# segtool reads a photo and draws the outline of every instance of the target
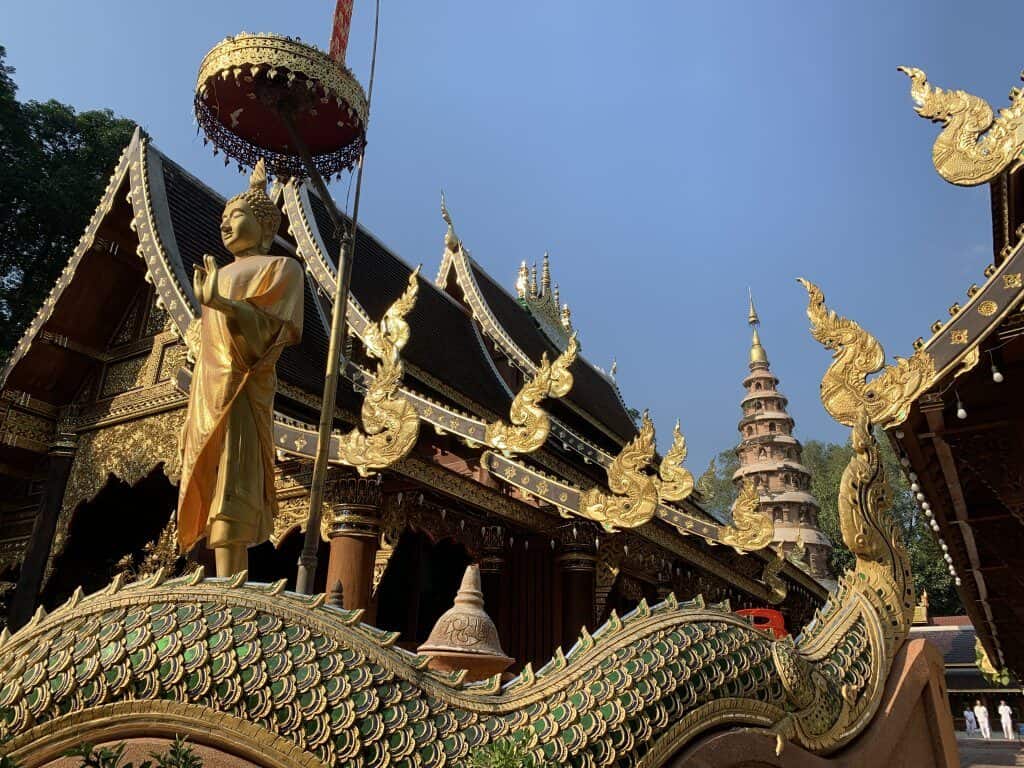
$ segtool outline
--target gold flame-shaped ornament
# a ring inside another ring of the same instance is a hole
[[[820,393],[823,406],[837,422],[853,427],[861,411],[865,410],[873,424],[886,428],[898,425],[906,419],[913,401],[929,387],[935,375],[934,359],[921,348],[910,359],[897,357],[895,365],[885,366],[885,352],[877,339],[860,327],[856,322],[839,316],[826,306],[822,291],[813,283],[799,277],[799,282],[807,289],[809,300],[807,311],[813,337],[833,353],[834,361],[823,376]],[[880,371],[880,375],[869,382],[866,377]]]
[[[580,515],[599,523],[607,530],[636,527],[649,521],[657,510],[659,498],[658,485],[654,477],[646,474],[643,470],[649,466],[653,458],[655,449],[655,433],[653,424],[645,411],[637,434],[612,461],[607,470],[608,487],[612,493],[608,494],[596,487],[583,492],[580,498]]]
[[[546,398],[560,398],[568,394],[573,384],[573,377],[569,369],[577,357],[578,347],[577,337],[573,333],[565,350],[553,362],[549,362],[546,354],[542,355],[541,363],[533,377],[527,381],[515,397],[510,408],[509,423],[501,420],[487,424],[485,435],[486,442],[507,456],[519,453],[530,453],[544,444],[550,431],[550,417],[538,404]]]
[[[682,465],[686,458],[688,451],[685,438],[681,432],[678,420],[674,428],[672,445],[661,461],[658,472],[660,482],[658,486],[660,500],[678,502],[690,496],[693,491],[695,482],[692,473]]]
[[[974,186],[991,181],[1015,161],[1019,161],[1024,144],[1024,91],[1015,87],[1010,90],[1010,106],[1000,110],[997,118],[985,100],[961,90],[946,90],[932,86],[921,69],[901,66],[899,70],[911,78],[911,95],[915,103],[915,109],[920,116],[945,126],[933,144],[932,159],[937,172],[950,183],[962,186]]]
[[[377,326],[372,326],[365,335],[364,342],[368,354],[379,361],[373,379],[366,392],[361,410],[362,429],[356,428],[339,438],[337,451],[332,453],[332,461],[354,467],[361,476],[366,476],[392,465],[407,455],[415,445],[419,432],[419,418],[413,406],[398,390],[404,371],[400,353],[410,337],[410,328],[405,318],[415,303],[418,290],[419,266],[410,274],[405,291],[389,308]]]
[[[735,548],[740,551],[749,551],[763,548],[771,542],[774,534],[774,526],[771,518],[760,510],[760,497],[757,488],[748,478],[743,484],[732,508],[732,524],[722,527],[721,536],[722,542]]]

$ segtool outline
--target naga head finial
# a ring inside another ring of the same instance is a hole
[[[453,222],[449,211],[447,207],[445,194],[442,188],[441,193],[441,211],[442,217],[447,225],[447,230],[445,236],[445,246],[448,251],[455,251],[462,245],[455,232]]]
[[[916,110],[920,113],[922,107],[932,88],[927,81],[927,76],[924,71],[916,67],[898,66],[897,70],[902,72],[910,78],[911,82],[911,95],[916,105]]]

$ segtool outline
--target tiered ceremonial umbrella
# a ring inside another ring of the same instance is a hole
[[[297,590],[310,594],[317,564],[317,549],[331,429],[345,333],[345,316],[358,216],[369,99],[344,63],[352,14],[352,0],[337,1],[329,54],[297,39],[266,33],[242,33],[219,42],[203,59],[197,81],[194,104],[198,123],[216,149],[243,166],[252,167],[260,157],[275,176],[310,180],[319,193],[339,233],[340,249],[325,381],[304,548],[299,563]],[[324,180],[358,165],[351,228],[346,228],[330,199]],[[372,96],[373,68],[371,64],[370,90]],[[373,60],[376,55],[376,29]]]

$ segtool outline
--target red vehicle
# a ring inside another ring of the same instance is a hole
[[[785,621],[783,616],[778,610],[763,608],[739,609],[735,613],[739,615],[751,618],[754,627],[773,634],[778,639],[788,636],[789,634],[785,626]]]

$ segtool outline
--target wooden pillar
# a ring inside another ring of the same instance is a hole
[[[371,479],[345,476],[331,481],[326,498],[330,508],[326,531],[330,547],[326,583],[329,591],[339,580],[342,584],[344,609],[360,609],[370,611],[373,574],[380,533],[381,486],[378,478]],[[364,618],[369,624],[376,618],[368,613]]]
[[[70,436],[64,435],[50,447],[47,462],[47,474],[40,504],[26,549],[18,581],[11,603],[8,625],[13,632],[29,621],[36,607],[57,524],[74,455],[74,439]]]
[[[495,623],[502,648],[510,647],[510,613],[511,601],[507,592],[507,585],[505,539],[505,529],[501,526],[484,526],[482,533],[483,544],[480,562],[480,573],[485,610]]]
[[[585,626],[592,629],[595,595],[595,581],[596,559],[589,546],[580,542],[563,543],[562,551],[557,560],[561,584],[562,622],[562,648],[567,651],[578,640],[581,629]]]

